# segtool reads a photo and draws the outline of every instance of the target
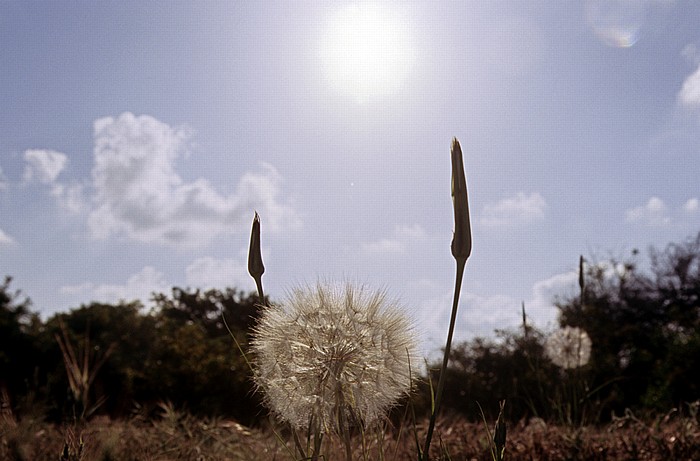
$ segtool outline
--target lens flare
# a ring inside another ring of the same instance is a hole
[[[610,47],[625,48],[631,47],[637,43],[640,37],[640,31],[646,20],[649,4],[647,0],[589,0],[586,5],[586,17],[589,25],[600,41]]]

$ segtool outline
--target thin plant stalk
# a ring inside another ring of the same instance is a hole
[[[466,178],[464,171],[462,151],[458,140],[453,138],[451,150],[451,164],[452,168],[451,183],[451,192],[453,203],[455,226],[451,248],[452,254],[456,261],[456,275],[450,323],[447,338],[434,407],[431,416],[423,452],[424,459],[429,461],[429,452],[437,416],[441,405],[445,382],[446,371],[449,359],[464,271],[467,260],[471,254],[472,243]]]
[[[417,453],[420,453],[420,446],[415,429],[416,427],[416,422],[415,409],[412,401],[410,398],[407,402],[402,419],[402,423],[399,427],[399,431],[396,437],[393,456],[395,460],[398,454],[399,446],[404,430],[404,425],[408,420],[410,411],[411,420],[414,430],[414,435]],[[407,348],[406,352],[409,359],[408,366],[409,370],[409,374],[412,378],[412,368],[410,362],[410,353]]]
[[[306,444],[308,449],[304,450],[300,443],[297,430],[296,428],[292,428],[293,436],[298,449],[303,460],[318,461],[321,456],[321,450],[324,434],[321,430],[321,426],[319,420],[312,415],[308,427]],[[313,440],[313,447],[311,447],[311,443]],[[308,456],[306,452],[311,453]]]
[[[248,272],[255,281],[261,307],[269,307],[264,294],[262,279],[265,269],[262,258],[261,243],[261,231],[260,218],[256,210],[252,224],[248,260]],[[307,437],[307,450],[304,450],[300,440],[296,429],[292,428],[294,444],[300,455],[305,459],[311,459],[311,461],[315,461],[319,459],[321,447],[323,439],[323,434],[320,429],[320,424],[311,420],[309,428],[314,430],[308,432],[308,437],[313,436],[313,450],[310,456],[306,455],[310,449],[310,441]],[[250,369],[253,370],[252,365],[236,339],[229,328],[229,331]]]
[[[457,270],[451,317],[441,370],[436,393],[434,409],[431,414],[426,440],[423,452],[425,461],[429,460],[429,452],[437,416],[441,405],[445,382],[446,371],[449,359],[457,312],[462,281],[466,260],[461,262],[457,260]]]
[[[489,429],[483,409],[480,404],[476,402],[479,408],[484,426],[488,436],[490,453],[493,461],[504,461],[506,438],[506,427],[504,417],[505,400],[501,400],[499,403],[499,411],[494,428],[493,435]]]
[[[258,213],[255,212],[251,233],[248,261],[248,268],[250,275],[254,278],[261,305],[265,306],[266,304],[262,284],[262,275],[264,272],[264,267],[261,254],[260,239],[260,221]],[[223,311],[221,315],[225,327],[231,337],[249,369],[253,373],[253,366],[238,340],[228,324]],[[273,427],[273,432],[275,436],[286,449],[290,456],[295,457],[280,435]],[[299,450],[304,458],[305,455],[295,430],[294,435],[294,439]]]
[[[338,402],[337,411],[337,418],[339,433],[343,441],[345,452],[345,457],[346,461],[352,461],[352,451],[351,447],[350,434],[348,426],[347,416],[344,410],[345,404],[345,400],[343,394],[343,390],[339,384],[336,390],[336,398]]]
[[[580,255],[579,264],[579,275],[580,297],[579,318],[583,318],[585,295],[585,286],[584,263],[583,255]],[[579,401],[578,385],[574,390],[574,402],[577,420],[582,425],[584,421],[582,409],[581,411],[581,415],[579,415],[579,404],[581,404],[581,408],[583,409],[583,401]],[[577,345],[577,357],[580,361],[582,346],[582,340],[579,335]],[[581,375],[580,367],[577,367],[575,379],[577,385],[580,381]]]
[[[252,226],[248,259],[248,269],[251,276],[255,281],[261,305],[265,306],[265,301],[262,283],[262,278],[265,268],[262,260],[260,240],[260,219],[258,213],[255,212]],[[230,328],[222,311],[222,316],[223,322],[228,332],[234,341],[238,349],[245,361],[251,371],[253,371],[253,367],[248,358],[234,334]]]
[[[305,451],[303,447],[299,438],[298,434],[299,433],[295,430],[292,431],[294,443],[297,450],[302,457],[303,458],[307,458]],[[284,441],[282,441],[281,436],[279,439],[282,443],[286,445]]]

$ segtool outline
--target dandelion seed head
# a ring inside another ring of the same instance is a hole
[[[411,363],[416,357],[416,341],[411,322],[396,303],[388,302],[383,292],[372,292],[348,284],[341,288],[320,283],[313,287],[301,287],[292,291],[283,305],[266,307],[255,330],[251,345],[255,360],[255,381],[273,415],[299,429],[308,428],[310,424],[318,424],[324,432],[335,430],[340,417],[349,423],[372,424],[403,396],[410,392],[412,384]]]
[[[580,328],[567,326],[552,333],[548,338],[545,344],[545,353],[554,364],[564,369],[574,369],[586,365],[590,359],[591,349],[592,344],[590,338],[586,332]]]

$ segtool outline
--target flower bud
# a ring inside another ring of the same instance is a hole
[[[466,261],[471,253],[472,241],[466,180],[464,172],[462,151],[458,140],[453,138],[451,150],[452,178],[452,193],[455,221],[455,226],[451,248],[453,256],[459,261]]]
[[[248,259],[248,270],[250,274],[255,280],[258,288],[259,294],[262,298],[263,295],[262,290],[262,283],[261,279],[265,269],[262,260],[260,238],[260,221],[258,213],[255,212],[251,233],[250,244]]]

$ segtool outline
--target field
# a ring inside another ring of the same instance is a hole
[[[152,420],[136,417],[129,420],[111,421],[105,418],[96,418],[82,425],[57,426],[30,419],[17,422],[7,416],[0,424],[0,459],[11,460],[202,460],[295,460],[289,434],[276,434],[270,429],[265,430],[246,428],[233,421],[220,419],[197,419],[165,407],[161,417]],[[536,419],[508,427],[505,460],[615,460],[624,459],[647,460],[700,460],[700,425],[696,415],[684,416],[671,412],[654,420],[643,422],[630,413],[602,427],[554,427]],[[457,418],[443,419],[438,423],[432,459],[471,460],[490,460],[487,431],[483,424],[468,423]],[[364,444],[359,436],[353,437],[354,460],[417,460],[413,428],[405,430],[389,429],[381,436],[366,434]],[[339,444],[327,438],[323,450],[326,460],[341,459],[343,452]],[[427,421],[417,427],[419,441],[424,438]],[[281,440],[288,441],[288,450]]]

